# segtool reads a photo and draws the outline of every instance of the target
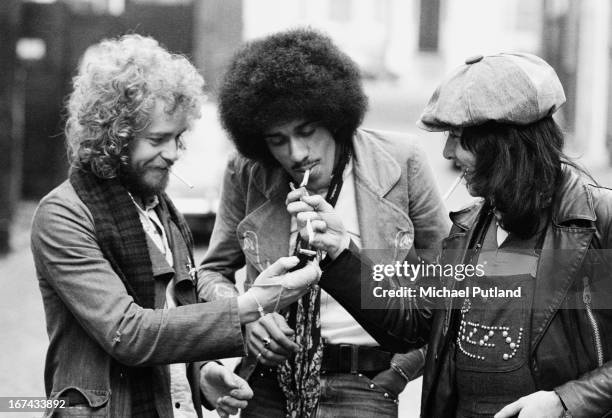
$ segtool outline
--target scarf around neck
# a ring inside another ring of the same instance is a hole
[[[126,189],[118,179],[101,179],[90,172],[73,168],[70,173],[69,179],[78,196],[88,208],[93,218],[97,242],[102,252],[124,284],[129,295],[131,295],[136,303],[145,308],[155,308],[155,286],[151,261],[146,236],[134,201]],[[156,367],[133,367],[121,366],[129,376],[131,399],[131,407],[130,416],[138,418],[158,417],[155,399],[154,380],[163,379],[164,374]],[[161,212],[166,213],[178,228],[186,244],[193,264],[193,243],[191,234],[184,220],[165,193],[158,194]]]
[[[77,194],[92,214],[98,243],[102,252],[126,287],[128,292],[141,307],[148,308],[154,308],[155,295],[152,267],[145,232],[140,221],[137,209],[127,190],[118,179],[101,179],[90,172],[72,168],[69,179]],[[184,220],[165,193],[159,193],[160,211],[168,213],[170,218],[178,227],[191,255],[193,250],[193,241],[189,229]]]

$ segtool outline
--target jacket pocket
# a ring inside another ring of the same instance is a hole
[[[53,399],[60,399],[73,398],[68,396],[73,391],[74,397],[82,399],[76,404],[72,403],[68,400],[65,407],[47,410],[44,417],[60,418],[65,417],[109,417],[109,407],[110,391],[100,390],[90,390],[84,389],[74,386],[68,386],[59,391],[52,392],[50,398]]]

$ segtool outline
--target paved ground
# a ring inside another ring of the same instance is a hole
[[[23,202],[20,206],[13,228],[12,253],[0,259],[0,277],[3,282],[0,303],[1,354],[0,359],[0,396],[40,396],[44,394],[42,373],[47,339],[45,330],[43,309],[29,249],[29,224],[35,204],[31,202]],[[423,73],[429,76],[396,84],[380,83],[368,86],[368,90],[371,100],[371,111],[366,121],[366,126],[395,130],[418,132],[414,123],[434,86],[435,63],[424,63]],[[441,189],[446,190],[457,174],[441,156],[443,141],[438,135],[418,133],[426,150]],[[420,393],[420,379],[410,385],[400,399],[400,417],[417,417]],[[449,201],[448,208],[456,208],[470,199],[460,186]],[[594,169],[595,176],[603,185],[612,186],[612,169]],[[206,248],[198,247],[198,261],[202,256]],[[13,415],[21,417],[34,415],[23,413]]]
[[[2,281],[2,290],[0,294],[0,326],[1,334],[0,345],[1,349],[0,362],[0,396],[44,396],[43,379],[42,375],[47,338],[45,330],[43,309],[40,295],[35,277],[33,264],[29,248],[29,224],[35,203],[24,202],[20,207],[16,221],[13,226],[12,253],[0,259],[0,277]],[[13,416],[33,416],[33,414],[20,413]],[[0,416],[11,416],[7,414],[0,413]]]

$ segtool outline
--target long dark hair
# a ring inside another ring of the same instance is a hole
[[[515,125],[490,122],[476,126],[464,128],[460,141],[462,147],[476,155],[475,166],[470,179],[470,185],[475,194],[485,197],[502,215],[501,222],[502,227],[522,238],[528,238],[537,232],[542,215],[550,208],[555,193],[562,179],[562,165],[567,164],[584,172],[563,153],[564,137],[560,128],[550,116],[528,125]]]

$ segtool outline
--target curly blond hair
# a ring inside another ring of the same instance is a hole
[[[170,115],[183,111],[189,124],[199,117],[205,96],[203,92],[204,80],[193,65],[183,56],[169,53],[154,39],[131,33],[116,39],[107,39],[88,48],[81,60],[77,74],[73,80],[73,90],[68,100],[65,132],[70,166],[90,171],[100,178],[110,179],[117,176],[121,164],[127,161],[127,145],[135,134],[145,129],[150,122],[150,114],[157,100],[164,100],[166,112]]]

